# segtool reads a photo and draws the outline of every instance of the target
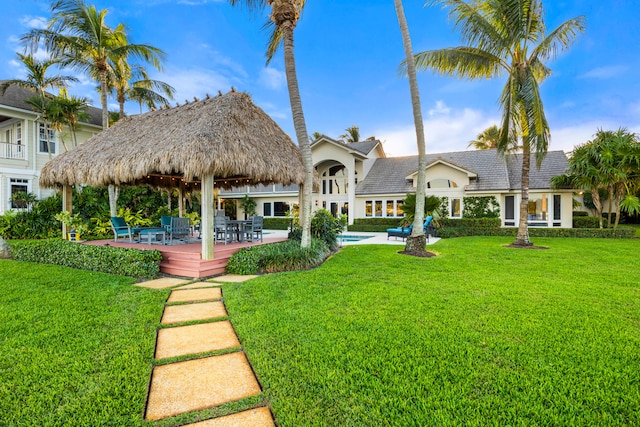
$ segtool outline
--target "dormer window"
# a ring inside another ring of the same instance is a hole
[[[457,188],[458,186],[456,182],[450,180],[444,179],[433,179],[427,183],[427,188],[433,189],[450,188]]]

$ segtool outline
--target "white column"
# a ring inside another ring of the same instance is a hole
[[[348,167],[348,201],[349,205],[348,214],[348,224],[351,225],[354,223],[356,206],[355,205],[355,189],[356,185],[355,178],[355,159],[352,159]]]
[[[201,197],[202,201],[201,206],[202,211],[201,224],[202,252],[202,260],[214,260],[214,209],[214,176],[206,176],[202,178],[201,189]]]

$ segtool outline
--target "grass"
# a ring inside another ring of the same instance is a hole
[[[108,425],[129,426],[144,425],[143,416],[154,353],[156,332],[168,292],[132,287],[133,279],[55,266],[0,260],[0,403],[0,426],[97,426]]]
[[[440,256],[428,260],[397,255],[398,248],[383,246],[348,246],[315,270],[264,276],[246,283],[224,285],[225,302],[231,319],[263,387],[279,426],[432,426],[525,426],[536,425],[609,426],[640,425],[640,276],[637,240],[573,239],[535,239],[536,244],[550,247],[546,250],[521,250],[502,247],[513,239],[482,237],[444,240],[432,247]]]

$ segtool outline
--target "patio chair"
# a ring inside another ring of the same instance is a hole
[[[171,222],[170,228],[167,232],[169,236],[169,244],[172,244],[174,238],[179,239],[184,239],[185,242],[188,243],[190,238],[191,232],[190,218],[172,217]]]
[[[231,240],[231,229],[230,231],[227,222],[229,218],[224,216],[216,215],[214,218],[214,243],[223,242],[226,244]]]
[[[117,242],[119,237],[126,238],[128,237],[130,242],[133,242],[133,233],[131,227],[127,225],[123,217],[111,217],[110,222],[114,236],[114,241]]]
[[[171,227],[171,221],[173,217],[171,216],[167,216],[163,215],[164,216],[161,216],[160,224],[161,222],[161,227],[167,230],[168,233]]]
[[[389,240],[389,237],[401,237],[403,241],[411,234],[413,226],[413,224],[412,224],[408,227],[403,227],[391,228],[387,229],[387,240]]]
[[[251,219],[251,224],[247,226],[244,232],[245,234],[245,240],[252,242],[255,240],[260,239],[260,242],[263,242],[263,223],[264,221],[262,216],[252,216]]]

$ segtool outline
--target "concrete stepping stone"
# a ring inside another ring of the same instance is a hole
[[[220,285],[215,283],[209,282],[197,282],[174,288],[177,290],[191,289],[208,288],[219,286]]]
[[[226,274],[228,275],[217,276],[210,280],[220,283],[238,283],[247,281],[259,277],[256,275],[246,275]]]
[[[211,302],[170,306],[165,307],[161,323],[164,324],[171,324],[198,320],[202,320],[227,316],[227,313],[223,303],[219,301]]]
[[[221,292],[221,288],[206,288],[204,289],[197,289],[175,290],[172,291],[167,301],[168,303],[181,302],[191,302],[203,300],[219,300],[222,296]]]
[[[261,390],[244,353],[237,352],[228,354],[158,366],[153,369],[146,414],[145,419],[150,420],[156,420],[188,412],[219,406],[226,403],[259,394]]]
[[[190,280],[181,279],[173,278],[159,278],[161,279],[152,280],[135,284],[133,285],[143,287],[155,289],[161,289],[170,288],[178,285],[183,284],[190,282]]]
[[[160,329],[158,333],[155,358],[160,359],[219,350],[241,346],[230,321],[222,321],[210,323],[200,324],[170,328]]]
[[[230,415],[191,424],[185,425],[184,427],[256,427],[276,427],[268,408],[263,407],[245,411]]]

